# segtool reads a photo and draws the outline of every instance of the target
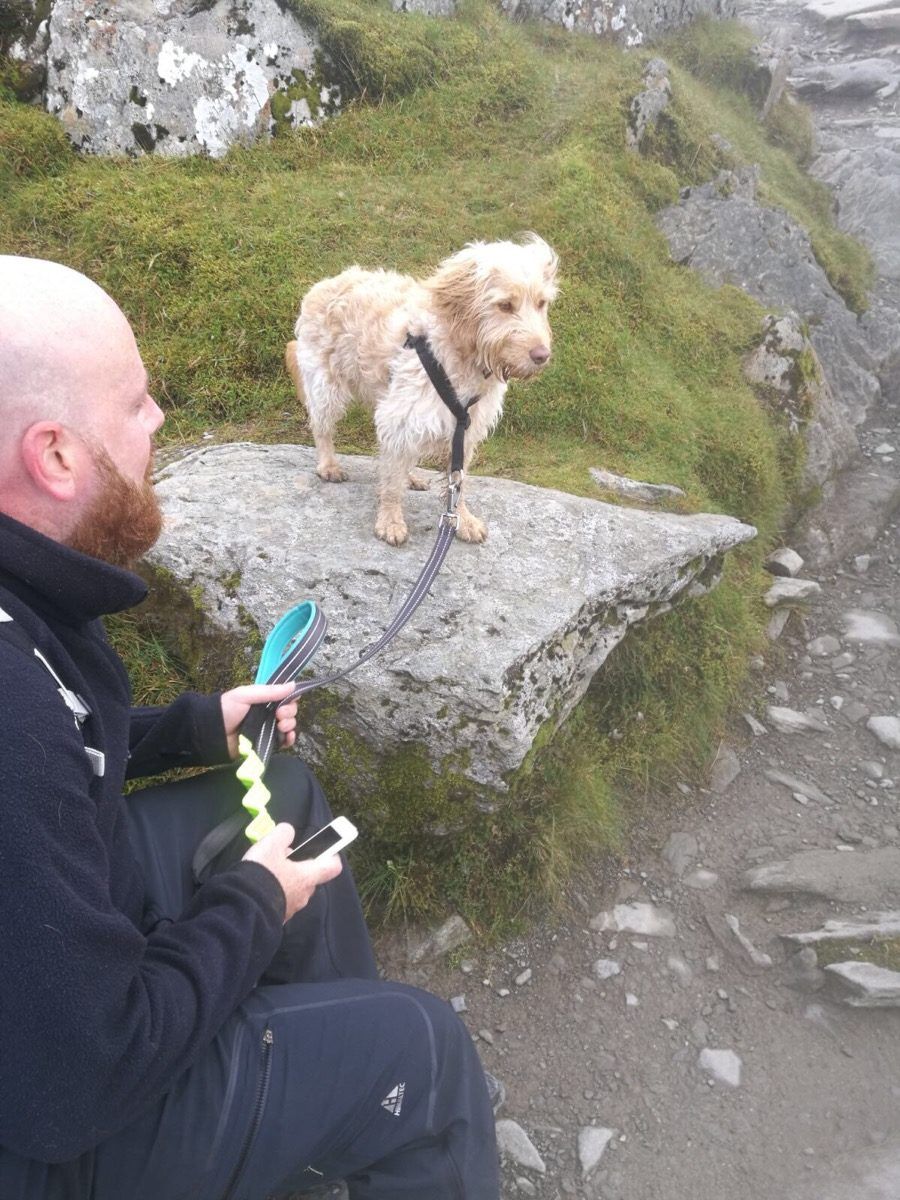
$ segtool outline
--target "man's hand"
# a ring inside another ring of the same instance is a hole
[[[260,703],[267,703],[284,699],[289,695],[295,686],[293,682],[276,685],[248,685],[236,688],[222,694],[221,699],[223,717],[229,753],[233,760],[238,756],[238,731],[251,706]],[[295,743],[297,707],[296,700],[282,705],[276,711],[277,726],[282,747],[290,747]]]
[[[295,832],[291,824],[279,823],[274,830],[251,847],[243,856],[244,860],[258,862],[272,872],[278,880],[284,892],[286,901],[285,922],[307,904],[317,886],[337,876],[342,871],[342,861],[338,855],[334,855],[320,862],[291,860],[287,856],[294,840]]]

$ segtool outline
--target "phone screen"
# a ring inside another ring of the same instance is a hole
[[[289,857],[299,860],[307,860],[314,859],[336,845],[342,839],[331,824],[319,831],[306,841],[302,843],[292,851]]]

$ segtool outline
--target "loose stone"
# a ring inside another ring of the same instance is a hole
[[[780,732],[788,734],[811,732],[827,732],[829,727],[820,714],[813,712],[800,712],[785,707],[775,706],[767,706],[767,716],[771,724]]]
[[[546,1166],[538,1151],[520,1125],[509,1119],[502,1119],[496,1122],[497,1143],[501,1153],[521,1166],[534,1171],[542,1175],[546,1173]]]
[[[744,712],[743,717],[754,736],[763,736],[768,732],[765,726],[759,721],[749,712]]]
[[[848,640],[861,642],[870,645],[900,646],[900,633],[895,622],[889,617],[883,614],[867,610],[851,610],[843,616],[847,627],[846,636]]]
[[[807,652],[813,657],[826,657],[830,655],[836,655],[840,650],[840,643],[838,639],[830,635],[824,635],[814,639],[807,644]]]
[[[647,936],[674,937],[676,932],[674,922],[668,910],[643,902],[616,905],[611,912],[603,912],[591,920],[590,927],[599,932],[613,931],[634,933]]]
[[[458,995],[450,998],[450,1002],[451,1006],[456,1013],[462,1013],[467,1011],[466,999],[464,995]]]
[[[677,876],[681,876],[698,854],[698,845],[697,840],[692,834],[685,832],[673,832],[670,836],[662,853],[663,858],[669,865]]]
[[[701,1068],[711,1075],[713,1079],[734,1088],[740,1087],[742,1061],[734,1051],[705,1048],[701,1051],[698,1062]]]
[[[767,606],[773,608],[784,605],[801,603],[821,593],[821,587],[816,581],[787,578],[779,578],[772,586],[764,596],[764,601]]]
[[[867,727],[882,744],[893,750],[900,750],[900,718],[892,716],[872,716],[867,722]]]
[[[769,967],[773,964],[771,957],[757,949],[749,938],[741,931],[739,919],[732,914],[725,914],[725,922],[732,931],[736,939],[755,966]]]
[[[583,1178],[587,1178],[596,1168],[614,1134],[614,1130],[603,1127],[588,1126],[581,1129],[578,1135],[578,1152]]]
[[[527,968],[515,977],[515,985],[521,987],[528,983],[532,977],[532,972],[531,968]]]
[[[830,964],[824,968],[831,975],[841,980],[854,993],[844,998],[847,1004],[856,1007],[900,1007],[900,973],[865,962],[850,962]]]
[[[705,869],[699,868],[685,877],[683,881],[686,886],[695,890],[708,890],[715,886],[719,878],[715,872]]]
[[[783,577],[796,577],[804,564],[803,558],[795,551],[788,547],[782,547],[772,553],[765,562],[765,567],[772,575]]]
[[[596,976],[602,980],[608,979],[616,976],[621,973],[621,966],[617,961],[604,958],[600,958],[594,964],[593,969]]]

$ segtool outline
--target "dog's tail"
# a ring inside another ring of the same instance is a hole
[[[305,396],[297,358],[297,342],[292,340],[286,344],[284,357],[285,365],[293,381],[297,395],[299,400],[305,404]]]

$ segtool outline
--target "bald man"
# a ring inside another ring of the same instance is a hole
[[[274,760],[267,773],[277,828],[250,849],[243,835],[223,848],[199,884],[190,871],[197,844],[239,806],[241,788],[228,768],[121,797],[124,780],[182,766],[228,764],[236,756],[238,731],[252,704],[284,700],[292,687],[241,687],[212,697],[188,693],[166,708],[133,708],[125,670],[106,640],[100,618],[141,602],[147,588],[129,569],[156,540],[162,521],[150,479],[153,439],[162,422],[129,323],[110,297],[85,277],[56,263],[0,256],[0,896],[0,1200],[259,1200],[328,1179],[346,1178],[352,1200],[497,1200],[499,1189],[491,1100],[470,1037],[447,1005],[418,990],[379,981],[350,873],[339,858],[316,864],[289,859],[290,846],[331,819],[321,788],[293,755]],[[285,746],[295,741],[296,705],[282,703],[277,722]]]

